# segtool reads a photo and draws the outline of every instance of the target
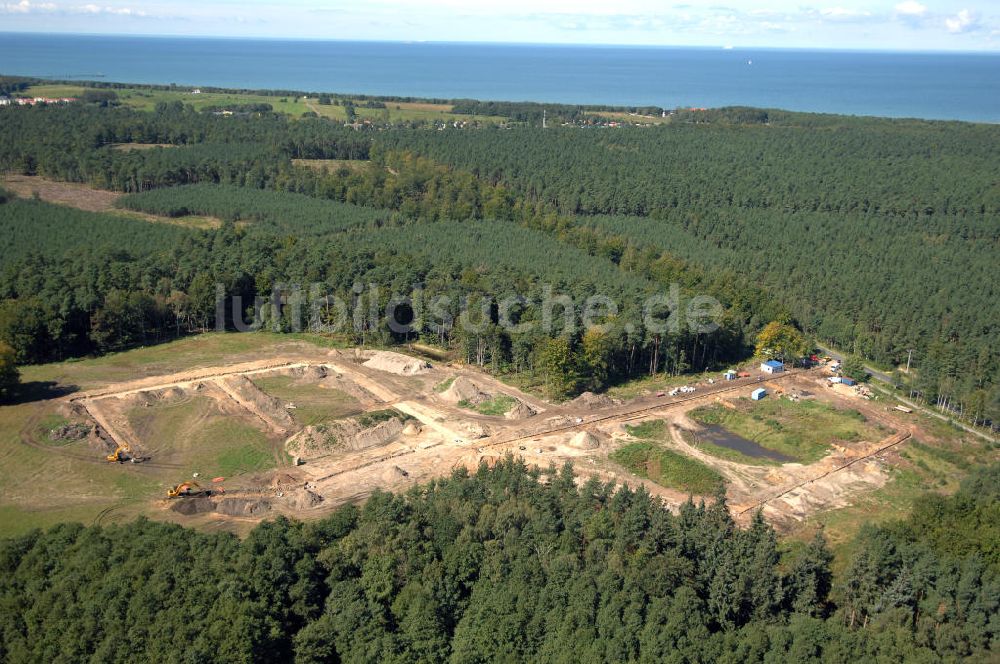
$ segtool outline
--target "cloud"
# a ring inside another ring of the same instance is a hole
[[[116,7],[91,4],[68,6],[61,7],[53,3],[46,2],[36,3],[29,0],[20,0],[20,2],[0,4],[0,13],[7,14],[25,14],[44,13],[104,15],[144,17],[148,15],[144,11],[128,7]]]
[[[948,31],[953,34],[958,34],[970,32],[976,30],[980,27],[979,22],[979,17],[975,14],[967,9],[962,9],[957,15],[945,19],[945,25]]]
[[[820,16],[829,20],[835,20],[848,21],[862,19],[871,17],[871,12],[860,10],[856,10],[837,6],[837,7],[822,8],[819,11]]]
[[[927,12],[927,6],[920,3],[915,0],[906,0],[894,6],[894,8],[897,15],[910,17],[923,17]]]
[[[17,3],[7,3],[0,5],[0,13],[17,14],[22,14],[46,12],[50,12],[56,10],[56,6],[51,3],[33,3],[28,0],[22,0]]]

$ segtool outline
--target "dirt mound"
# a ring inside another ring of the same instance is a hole
[[[276,489],[280,489],[293,487],[302,483],[299,479],[288,473],[279,473],[272,477],[270,483],[271,488]]]
[[[388,351],[376,351],[371,358],[364,362],[362,366],[399,375],[409,376],[421,374],[430,369],[430,364],[423,360]]]
[[[307,427],[286,441],[285,446],[288,453],[303,459],[313,458],[344,450],[356,451],[388,444],[404,433],[404,425],[400,418],[394,417],[367,428],[362,428],[355,417],[327,424]]]
[[[320,381],[327,378],[329,374],[329,370],[323,366],[309,366],[301,370],[301,378],[306,381]]]
[[[486,437],[489,435],[489,429],[485,426],[477,422],[471,421],[461,422],[457,428],[465,434],[469,439],[478,439]]]
[[[186,498],[182,498],[176,499],[171,502],[170,509],[173,512],[188,516],[206,513],[215,511],[215,504],[209,497],[203,496],[202,497]]]
[[[261,390],[247,377],[241,375],[225,378],[224,383],[237,397],[241,403],[270,423],[285,429],[296,429],[297,425],[281,400],[267,394]]]
[[[573,406],[591,410],[610,407],[618,404],[619,402],[606,395],[599,395],[589,391],[581,394],[569,403]]]
[[[454,379],[449,387],[440,394],[442,398],[452,403],[467,402],[474,405],[481,403],[490,399],[490,395],[482,390],[478,385],[468,378],[464,376],[459,376]]]
[[[600,441],[593,433],[586,431],[580,431],[571,437],[567,444],[571,447],[582,450],[592,450],[600,447]]]
[[[383,481],[390,482],[399,480],[409,476],[408,472],[398,466],[392,466],[384,471],[382,474]]]
[[[238,498],[233,497],[220,500],[215,507],[216,512],[230,516],[255,516],[270,511],[272,507],[269,501],[262,499]]]
[[[400,419],[393,418],[380,423],[373,427],[358,432],[354,437],[354,445],[351,449],[362,449],[384,445],[396,439],[403,432],[403,425]]]
[[[101,426],[95,425],[91,430],[88,439],[88,446],[92,449],[102,454],[107,454],[112,452],[117,448],[116,444]]]
[[[295,509],[299,510],[310,509],[315,507],[322,503],[324,499],[321,495],[307,489],[303,489],[293,493],[288,496],[288,504]]]
[[[55,428],[50,431],[48,435],[49,439],[55,442],[69,442],[83,439],[91,433],[92,429],[90,425],[79,423],[70,423]]]
[[[532,416],[536,414],[536,411],[524,402],[519,400],[515,400],[515,404],[504,415],[505,418],[514,420],[519,419],[524,419]]]
[[[415,436],[420,434],[422,430],[421,426],[413,422],[409,422],[402,428],[402,434],[408,436]]]

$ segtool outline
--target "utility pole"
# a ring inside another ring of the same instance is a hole
[[[543,109],[543,117],[542,128],[545,129],[547,125],[546,124],[546,120],[547,118],[546,113],[546,109]]]

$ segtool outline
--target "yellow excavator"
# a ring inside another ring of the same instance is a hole
[[[167,494],[169,498],[185,497],[201,495],[211,495],[211,490],[202,488],[197,482],[184,482],[168,489]]]
[[[110,463],[123,463],[128,460],[135,461],[135,458],[132,454],[132,450],[127,442],[118,445],[115,451],[106,457],[106,460]]]

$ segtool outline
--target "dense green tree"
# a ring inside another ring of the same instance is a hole
[[[7,397],[18,384],[20,379],[20,374],[17,368],[16,361],[16,355],[13,348],[0,340],[0,399]]]

